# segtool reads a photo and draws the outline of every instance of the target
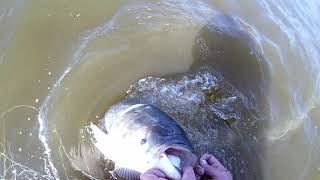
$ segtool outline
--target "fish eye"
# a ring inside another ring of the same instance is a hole
[[[141,141],[141,145],[145,144],[147,140],[146,139],[142,139]]]

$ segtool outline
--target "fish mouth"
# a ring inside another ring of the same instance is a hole
[[[170,161],[179,172],[181,173],[184,168],[188,166],[195,167],[195,166],[197,162],[197,156],[190,150],[180,145],[174,144],[175,145],[170,145],[165,148],[163,152],[167,156]]]
[[[197,161],[197,156],[190,150],[182,145],[176,144],[172,145],[169,145],[162,149],[159,154],[159,158],[154,167],[159,169],[165,173],[168,177],[169,178],[175,180],[180,180],[182,175],[182,171],[183,171],[185,167],[189,166],[194,167]]]

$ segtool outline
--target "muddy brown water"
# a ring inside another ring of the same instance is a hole
[[[250,0],[238,2],[230,0],[184,1],[169,0],[159,1],[86,1],[82,0],[72,1],[61,0],[29,1],[2,0],[0,5],[0,111],[1,115],[0,178],[39,178],[48,179],[59,178],[63,179],[70,178],[67,154],[72,146],[78,142],[83,125],[90,120],[95,121],[101,118],[108,107],[122,98],[132,83],[147,76],[164,76],[174,73],[184,73],[195,63],[192,50],[196,37],[209,19],[218,13],[222,13],[232,16],[246,31],[253,38],[256,49],[265,58],[269,79],[268,94],[264,97],[268,105],[268,128],[264,129],[265,151],[262,170],[265,179],[306,179],[315,180],[320,178],[319,95],[319,37],[317,33],[320,28],[320,5],[317,0],[303,1],[256,1]],[[237,69],[230,68],[229,73]]]

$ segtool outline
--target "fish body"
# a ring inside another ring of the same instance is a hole
[[[117,168],[115,170],[118,176],[135,179],[137,173],[142,173],[151,168],[156,168],[162,170],[170,179],[181,179],[181,169],[185,166],[189,165],[194,166],[197,158],[194,153],[194,149],[188,138],[183,130],[177,122],[165,113],[153,105],[136,103],[131,101],[129,102],[122,102],[110,108],[101,122],[99,127],[91,123],[89,128],[93,138],[93,144],[106,158],[115,162]]]

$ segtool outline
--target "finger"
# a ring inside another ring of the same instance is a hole
[[[169,180],[166,178],[160,177],[154,176],[156,175],[149,174],[145,175],[147,174],[142,174],[140,177],[141,180],[156,180],[154,179],[159,180]]]
[[[218,179],[220,179],[223,180],[221,179],[226,180],[232,180],[233,178],[231,172],[227,170],[223,171],[219,171],[221,172],[215,177]]]
[[[204,172],[204,168],[202,168],[198,163],[195,167],[195,171],[196,175],[202,176],[203,175],[205,171]]]
[[[166,174],[162,172],[162,171],[158,169],[153,168],[148,170],[143,174],[152,174],[158,177],[160,177],[165,178],[166,176]]]
[[[213,178],[216,177],[216,176],[219,172],[219,170],[215,168],[214,167],[209,165],[207,161],[203,159],[200,159],[200,166],[204,169],[205,173],[206,174]]]
[[[224,165],[216,158],[212,155],[208,154],[204,154],[201,158],[204,158],[210,166],[211,166],[215,169],[222,171],[225,171],[226,169]]]
[[[163,178],[161,177],[156,180],[169,180],[167,178]]]
[[[195,169],[195,172],[196,180],[200,180],[202,175],[204,175],[205,172],[203,168],[198,164],[197,164],[194,169]]]
[[[209,165],[213,165],[214,164],[219,166],[223,166],[218,159],[216,159],[213,155],[209,154],[205,154],[200,158],[206,160],[207,161]]]
[[[207,160],[200,159],[200,165],[203,166],[210,166],[212,168],[220,170],[224,170],[226,169],[220,162],[216,162],[215,160],[213,163],[211,159],[211,163],[210,161],[209,163],[210,159],[206,161]]]
[[[212,155],[213,157],[213,155],[206,153],[203,155],[202,155],[201,159],[208,160]]]
[[[196,176],[195,174],[196,180],[200,180],[202,176],[200,176],[196,174]]]
[[[195,174],[192,167],[189,166],[183,169],[183,175],[181,180],[196,180]]]
[[[227,170],[226,167],[215,158],[213,157],[215,159],[210,158],[208,162],[209,165],[210,163],[212,167],[218,170],[222,171],[226,171]]]

